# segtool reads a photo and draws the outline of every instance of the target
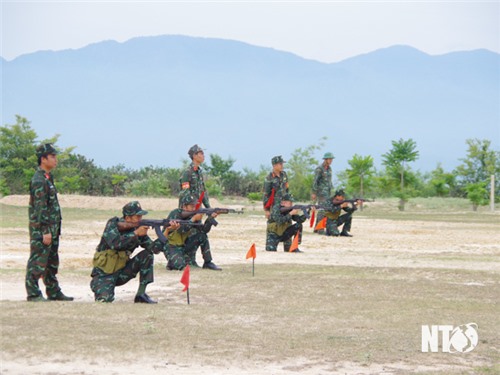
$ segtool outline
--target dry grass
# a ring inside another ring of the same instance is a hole
[[[498,373],[500,360],[499,303],[500,298],[498,256],[500,252],[499,215],[484,213],[488,220],[470,214],[457,222],[440,220],[442,212],[418,211],[426,220],[416,220],[406,213],[404,219],[374,218],[368,209],[356,217],[352,240],[314,236],[307,227],[302,246],[305,254],[265,253],[263,249],[265,227],[261,216],[250,214],[219,218],[221,223],[210,235],[216,261],[225,269],[221,272],[193,270],[191,280],[191,305],[187,305],[179,280],[182,273],[165,271],[163,256],[156,256],[155,283],[147,290],[160,304],[152,306],[131,304],[138,283],[134,281],[117,289],[117,301],[112,304],[93,304],[89,286],[90,259],[105,222],[115,211],[64,207],[66,238],[61,250],[60,280],[64,290],[78,297],[74,303],[24,303],[23,281],[27,247],[24,207],[2,205],[1,321],[3,374],[84,374],[113,373],[135,373],[169,370],[178,374],[239,373],[250,374],[387,373],[394,374],[415,372],[447,374]],[[421,325],[440,324],[458,325],[470,322],[478,323],[480,344],[468,354],[420,353]],[[256,275],[252,278],[251,263],[243,258],[252,241],[257,244]],[[164,216],[167,211],[159,210],[151,213],[155,218]],[[57,363],[62,370],[48,368],[49,363]]]

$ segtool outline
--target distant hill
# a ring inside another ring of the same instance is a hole
[[[269,167],[271,156],[282,154],[286,160],[295,149],[313,144],[322,136],[328,136],[327,146],[317,156],[330,149],[335,155],[334,170],[344,169],[353,154],[372,155],[378,167],[382,154],[390,149],[392,140],[414,138],[421,157],[412,167],[426,171],[434,169],[439,161],[449,171],[465,156],[467,138],[491,139],[494,149],[500,149],[500,55],[486,50],[451,53],[433,57],[408,46],[395,46],[330,64],[304,59],[293,54],[234,41],[180,36],[135,37],[124,43],[105,41],[76,50],[43,51],[21,56],[11,61],[2,60],[2,125],[14,123],[16,113],[28,118],[41,138],[59,133],[61,146],[78,146],[75,151],[103,166],[122,164],[134,168],[150,165],[179,166],[180,159],[187,158],[187,148],[196,143],[219,155],[236,159],[236,169],[247,167],[256,170],[263,164]]]

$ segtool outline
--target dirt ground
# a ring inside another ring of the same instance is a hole
[[[244,208],[247,214],[219,216],[220,225],[211,230],[210,237],[215,263],[223,267],[242,266],[247,271],[252,263],[244,256],[253,242],[257,249],[256,265],[309,265],[383,269],[413,270],[423,273],[427,270],[455,270],[466,273],[483,272],[495,275],[486,282],[477,282],[472,279],[456,280],[456,284],[493,289],[500,300],[499,278],[500,264],[500,215],[491,213],[491,222],[466,222],[407,219],[403,220],[375,219],[361,214],[354,218],[351,238],[330,238],[313,234],[309,227],[305,228],[301,248],[304,254],[291,254],[280,251],[273,253],[265,252],[265,221],[262,214],[252,210],[252,205],[222,204],[212,199],[212,207]],[[426,373],[471,373],[467,359],[457,358],[455,364],[444,363],[438,366],[434,363],[410,364],[403,360],[386,363],[361,364],[356,361],[338,361],[335,366],[300,357],[282,362],[267,363],[256,368],[248,363],[235,364],[186,362],[141,364],[114,362],[110,368],[97,360],[89,363],[79,359],[46,363],[23,357],[16,358],[15,353],[2,351],[1,374],[162,374],[167,373],[190,374],[392,374],[421,372]],[[74,220],[72,213],[69,220],[64,220],[60,249],[61,265],[59,279],[65,293],[75,297],[75,303],[94,303],[88,284],[92,256],[110,212],[120,213],[121,208],[131,198],[91,197],[60,195],[60,202],[64,213],[72,209],[83,209],[105,211],[93,220]],[[23,272],[28,256],[29,243],[27,227],[14,227],[3,224],[0,229],[1,239],[0,281],[2,307],[25,300]],[[167,275],[169,282],[162,282],[163,274],[148,289],[148,293],[160,303],[183,303],[184,295],[177,293],[181,286],[178,282],[179,274]],[[142,207],[150,211],[149,218],[160,218],[156,211],[168,211],[176,207],[177,199],[140,198]],[[134,281],[118,289],[115,304],[130,303],[138,284]],[[24,196],[8,196],[0,200],[4,207],[26,207],[28,198]],[[156,267],[165,267],[166,261],[161,254],[155,257]],[[474,365],[491,367],[491,358],[484,358]],[[500,353],[497,331],[493,352]],[[375,202],[369,209],[375,209],[384,202]],[[8,221],[2,212],[2,221]],[[452,324],[470,323],[458,321]]]

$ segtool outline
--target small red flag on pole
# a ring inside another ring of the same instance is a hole
[[[295,236],[293,240],[292,244],[289,250],[289,252],[293,252],[298,249],[299,243],[299,235],[300,229]]]
[[[326,228],[326,222],[327,218],[325,217],[316,225],[315,230],[321,230]]]
[[[190,304],[189,296],[189,292],[190,274],[190,267],[188,264],[184,269],[182,276],[181,275],[180,283],[184,285],[183,293],[185,291],[187,291],[187,303]]]
[[[252,258],[252,276],[254,276],[254,267],[256,255],[256,249],[255,244],[252,244],[252,245],[248,251],[246,255],[246,259]]]
[[[315,210],[313,209],[311,214],[310,223],[310,228],[312,228],[314,224],[315,218]]]

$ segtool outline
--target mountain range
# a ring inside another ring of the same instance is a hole
[[[493,149],[500,150],[500,54],[485,50],[464,51],[432,56],[411,47],[399,45],[381,49],[334,63],[324,63],[306,59],[290,53],[230,40],[167,35],[153,37],[138,37],[125,42],[105,41],[74,50],[41,51],[20,56],[11,61],[2,60],[2,125],[15,123],[15,114],[26,117],[41,139],[60,134],[58,145],[63,147],[76,146],[76,151],[104,167],[120,164],[133,168],[148,166],[178,167],[192,144],[198,144],[211,153],[236,160],[235,169],[249,168],[257,171],[262,164],[269,168],[272,156],[281,155],[287,160],[294,150],[316,144],[326,135],[325,146],[314,154],[318,160],[327,150],[335,153],[334,171],[345,169],[353,155],[372,156],[379,168],[382,155],[392,148],[391,141],[411,138],[416,142],[420,157],[411,166],[428,172],[441,163],[445,170],[452,170],[466,155],[466,138],[491,139]]]

